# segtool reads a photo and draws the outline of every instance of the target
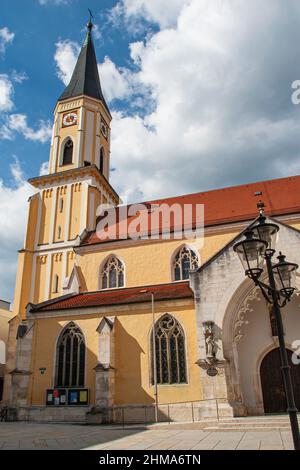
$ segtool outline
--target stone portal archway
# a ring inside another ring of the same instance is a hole
[[[222,337],[224,356],[228,363],[226,379],[229,392],[228,398],[236,416],[245,415],[255,415],[267,413],[286,412],[286,405],[282,401],[284,394],[281,377],[279,356],[277,362],[272,355],[272,351],[278,349],[278,339],[273,336],[268,305],[259,290],[245,282],[240,287],[230,301],[223,322],[223,333]],[[283,318],[286,346],[290,349],[288,354],[291,359],[293,342],[300,338],[299,299],[295,295],[292,300],[284,309]],[[296,406],[300,407],[300,365],[293,366],[293,373],[298,395]],[[271,386],[272,376],[274,381],[272,393],[278,394],[277,398],[268,398],[266,390]],[[265,358],[270,354],[269,359]]]
[[[286,412],[287,406],[281,369],[280,366],[280,356],[279,349],[275,348],[265,355],[260,367],[260,375],[263,399],[264,411],[266,414],[271,413],[279,413]],[[288,358],[291,369],[294,391],[296,406],[300,410],[300,366],[292,363],[292,352],[287,349]]]

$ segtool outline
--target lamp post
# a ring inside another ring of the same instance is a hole
[[[153,358],[153,383],[154,387],[155,405],[155,421],[157,424],[158,420],[158,393],[157,374],[156,353],[155,331],[155,319],[154,298],[154,293],[147,290],[141,290],[140,293],[142,294],[149,293],[151,296],[151,300],[152,322],[152,338],[153,348],[152,352]]]
[[[281,365],[283,379],[287,405],[287,411],[289,415],[294,445],[295,450],[300,450],[300,441],[299,428],[292,381],[291,375],[291,371],[286,350],[281,310],[291,298],[295,289],[295,278],[298,265],[285,261],[285,256],[280,252],[277,258],[278,262],[274,265],[272,260],[275,253],[274,244],[279,226],[273,223],[267,223],[266,218],[261,210],[257,223],[245,232],[245,239],[235,244],[233,248],[238,255],[245,270],[245,274],[259,287],[265,299],[272,305],[276,321],[278,335]],[[266,284],[259,279],[264,271],[264,262],[266,266],[266,272],[268,276],[268,284]],[[262,203],[258,203],[258,207],[263,208]]]

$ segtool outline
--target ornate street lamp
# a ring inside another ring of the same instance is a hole
[[[293,294],[295,289],[296,273],[297,268],[298,270],[298,265],[294,263],[290,263],[285,261],[286,257],[279,251],[279,256],[276,258],[280,261],[272,267],[273,271],[277,290],[285,297],[290,298]]]
[[[281,364],[282,372],[287,403],[287,411],[289,414],[294,445],[295,450],[300,450],[300,441],[299,428],[297,416],[297,409],[295,403],[291,372],[285,345],[284,334],[282,319],[280,308],[284,307],[291,298],[295,289],[295,278],[298,265],[294,263],[290,263],[285,260],[285,256],[280,252],[278,258],[278,264],[272,264],[272,259],[275,253],[274,247],[277,234],[279,230],[279,226],[275,224],[266,222],[266,218],[262,212],[263,203],[259,203],[260,215],[255,225],[245,232],[245,239],[234,245],[233,249],[238,255],[241,261],[246,274],[260,289],[263,295],[268,302],[272,304],[277,326]],[[259,279],[264,271],[264,264],[268,275],[268,284],[266,284]]]
[[[264,254],[268,245],[266,241],[254,237],[254,232],[248,229],[245,233],[245,240],[238,243],[234,246],[234,250],[238,255],[243,266],[245,270],[246,275],[250,277],[251,279],[256,280],[260,277],[263,271]]]

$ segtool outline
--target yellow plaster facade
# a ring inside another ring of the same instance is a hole
[[[115,405],[136,404],[153,404],[154,393],[151,383],[149,341],[152,325],[151,309],[145,305],[140,309],[135,307],[118,311],[115,325],[116,359]],[[45,390],[54,388],[55,373],[56,341],[64,326],[70,322],[70,316],[62,316],[43,319],[39,318],[36,322],[34,342],[36,351],[33,355],[31,384],[28,390],[28,401],[30,405],[45,405]],[[195,363],[197,359],[196,348],[196,330],[193,300],[188,302],[174,302],[171,308],[160,303],[156,304],[156,318],[160,317],[167,309],[184,327],[186,336],[189,340],[186,345],[188,376],[188,384],[180,384],[173,386],[165,385],[159,386],[159,399],[161,403],[197,401],[201,395],[201,385],[199,379],[198,367]],[[80,327],[86,339],[86,372],[85,385],[90,391],[90,400],[92,404],[95,400],[94,371],[98,360],[98,339],[95,333],[102,315],[84,314],[79,315],[74,312],[71,319]],[[45,367],[48,372],[43,375],[39,374],[39,369]],[[139,328],[142,323],[144,328]]]

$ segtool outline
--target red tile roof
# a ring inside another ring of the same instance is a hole
[[[144,287],[124,288],[102,291],[69,295],[61,297],[35,305],[30,305],[30,313],[58,310],[77,309],[81,308],[96,307],[115,305],[122,305],[145,302],[150,302],[151,298],[150,293],[153,292],[155,297],[155,301],[183,299],[193,297],[193,293],[189,286],[189,282],[178,282],[148,286]]]
[[[267,215],[272,216],[300,213],[300,175],[296,176],[272,180],[225,188],[159,200],[150,201],[143,203],[148,207],[163,204],[171,205],[176,203],[182,206],[185,204],[191,204],[195,207],[196,204],[204,204],[204,222],[205,226],[211,226],[254,219],[257,215],[257,202],[261,199],[265,204],[265,210]],[[88,245],[104,242],[98,238],[96,231],[90,231],[82,241],[80,245]],[[116,240],[121,239],[128,238],[119,220],[116,225]],[[160,225],[159,227],[152,227],[152,230],[158,229],[158,233],[162,232],[164,228]],[[151,213],[148,216],[149,229],[151,226],[150,221]],[[126,220],[128,224],[134,217],[129,217]],[[173,226],[170,231],[174,230]]]

